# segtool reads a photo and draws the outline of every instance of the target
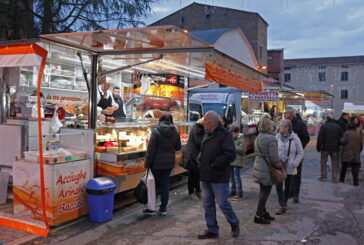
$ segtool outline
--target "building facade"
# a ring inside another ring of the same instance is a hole
[[[283,81],[284,75],[284,50],[282,49],[272,49],[268,50],[268,55],[267,60],[268,58],[268,68],[267,66],[268,76],[269,76],[281,82]]]
[[[348,57],[317,58],[295,59],[284,59],[284,83],[293,87],[298,90],[323,90],[333,95],[332,108],[336,117],[340,116],[345,102],[350,102],[356,104],[364,104],[364,56],[352,56]]]
[[[258,62],[260,70],[265,73],[268,72],[262,67],[267,67],[267,30],[268,24],[258,13],[250,12],[227,8],[195,3],[193,3],[151,24],[152,26],[169,25],[173,25],[189,31],[194,31],[229,28],[234,27],[239,27],[243,32],[247,38],[253,50]]]

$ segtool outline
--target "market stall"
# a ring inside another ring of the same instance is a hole
[[[95,176],[109,176],[117,184],[116,193],[133,189],[137,184],[144,171],[143,162],[151,130],[155,127],[161,114],[167,112],[172,114],[175,124],[180,133],[183,145],[187,142],[189,129],[192,125],[187,119],[187,91],[190,79],[213,80],[224,84],[256,90],[261,90],[260,74],[240,64],[217,51],[210,45],[173,26],[140,28],[104,31],[42,35],[38,41],[29,45],[38,46],[48,51],[47,60],[43,60],[42,67],[17,63],[19,69],[6,71],[13,75],[3,76],[7,86],[5,90],[6,103],[2,123],[3,127],[16,127],[20,132],[24,131],[23,137],[10,140],[18,142],[19,150],[16,156],[10,156],[8,164],[14,179],[13,186],[14,197],[12,215],[43,222],[42,231],[28,230],[43,235],[47,235],[48,225],[53,226],[87,213],[85,190],[85,182]],[[227,64],[233,72],[228,71],[223,79],[216,74],[211,78],[206,77],[206,64],[218,66],[222,71]],[[178,151],[172,176],[185,172],[178,165],[181,156]],[[43,78],[34,79],[37,74],[44,74]],[[120,115],[115,113],[122,108]],[[8,225],[5,221],[0,225]],[[7,43],[1,47],[8,47]]]

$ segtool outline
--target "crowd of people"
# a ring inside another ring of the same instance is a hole
[[[198,239],[219,238],[219,228],[216,217],[216,204],[218,205],[231,227],[231,236],[237,237],[240,231],[238,218],[234,211],[230,201],[240,201],[244,196],[241,169],[243,168],[246,149],[244,138],[240,133],[240,127],[233,125],[228,127],[222,117],[211,110],[194,124],[189,134],[189,139],[187,145],[183,150],[181,165],[188,170],[188,195],[195,200],[202,200],[205,220],[207,228],[202,234],[198,235]],[[274,184],[277,193],[279,208],[274,214],[281,215],[287,212],[287,202],[290,197],[295,204],[299,202],[302,168],[304,156],[304,149],[310,140],[306,125],[301,118],[297,117],[293,108],[287,108],[278,120],[272,121],[269,114],[262,117],[257,128],[258,134],[254,142],[255,158],[253,169],[253,180],[260,185],[260,190],[254,222],[258,224],[269,224],[276,219],[266,210],[266,204]],[[363,134],[359,119],[355,117],[350,118],[348,114],[344,113],[337,122],[331,114],[319,131],[317,142],[317,151],[321,152],[321,175],[319,179],[324,182],[327,178],[327,160],[330,155],[332,162],[332,182],[336,182],[339,174],[340,162],[341,168],[339,180],[344,183],[346,171],[350,166],[353,176],[354,185],[358,185],[358,175],[360,164],[360,155],[363,145],[362,140]],[[181,142],[177,131],[173,124],[172,116],[167,113],[161,116],[158,126],[153,130],[148,146],[145,167],[150,169],[161,192],[161,203],[159,209],[160,215],[167,215],[167,210],[169,191],[169,177],[175,162],[175,152],[181,149]],[[284,179],[277,181],[273,173],[278,170],[284,175]],[[145,215],[156,215],[155,209],[143,209]]]

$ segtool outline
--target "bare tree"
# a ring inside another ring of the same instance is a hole
[[[17,33],[18,38],[34,36],[38,34],[91,30],[111,29],[134,26],[144,25],[143,19],[150,13],[152,4],[158,2],[158,0],[8,0],[7,11],[0,11],[0,16],[2,12],[7,13],[7,17],[0,17],[0,31],[4,32],[3,28],[8,29],[18,26],[21,30],[24,25],[29,23],[29,18],[33,28],[27,28],[21,33]],[[19,18],[19,8],[20,10],[20,17],[28,16],[28,18]]]

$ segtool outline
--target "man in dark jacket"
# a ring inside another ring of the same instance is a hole
[[[145,169],[150,168],[156,181],[157,186],[160,188],[161,194],[161,204],[159,210],[160,214],[163,216],[167,215],[167,208],[169,196],[169,180],[171,172],[175,165],[175,159],[176,151],[181,150],[181,143],[180,136],[173,124],[173,119],[170,113],[165,113],[160,117],[158,126],[152,130],[152,134],[150,140],[148,144],[145,162]],[[144,214],[149,215],[154,215],[156,211],[150,210],[143,210]]]
[[[332,162],[332,182],[336,182],[338,177],[339,169],[339,160],[340,144],[339,144],[342,133],[341,127],[337,124],[332,115],[329,115],[327,119],[326,123],[321,127],[319,133],[316,147],[318,152],[321,152],[321,158],[320,162],[321,166],[321,176],[318,180],[325,181],[327,178],[327,161],[329,154]]]
[[[350,115],[347,113],[343,112],[341,115],[340,119],[336,121],[339,125],[341,128],[343,134],[347,129],[347,126],[350,119]]]
[[[284,118],[287,119],[291,120],[293,132],[297,134],[301,142],[303,149],[304,149],[309,142],[310,140],[306,124],[301,120],[300,120],[295,117],[295,113],[293,108],[287,108],[284,113]],[[297,168],[297,175],[294,175],[293,179],[292,180],[292,195],[295,203],[299,203],[299,194],[301,183],[302,165],[303,159],[302,161]]]
[[[239,220],[234,211],[228,199],[229,195],[230,164],[236,157],[235,147],[232,136],[228,130],[221,125],[219,115],[212,111],[210,111],[205,114],[204,120],[205,134],[202,143],[198,160],[200,164],[200,177],[202,194],[202,198],[205,215],[205,219],[208,229],[202,234],[197,237],[200,239],[218,238],[219,234],[218,235],[219,230],[216,217],[216,212],[215,199],[224,214],[228,222],[230,223],[233,237],[237,237],[239,234]]]
[[[201,198],[200,177],[200,172],[198,167],[197,158],[200,151],[202,140],[205,133],[203,123],[204,119],[200,118],[192,127],[189,136],[187,144],[185,149],[183,153],[184,160],[183,158],[184,166],[182,166],[188,170],[188,192],[191,198],[196,200]]]

